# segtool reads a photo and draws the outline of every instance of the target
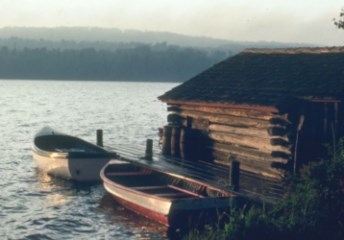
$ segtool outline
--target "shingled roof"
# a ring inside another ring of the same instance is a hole
[[[312,99],[343,99],[344,95],[344,48],[315,48],[281,49],[249,49],[244,51],[217,64],[200,74],[160,96],[159,99],[165,102],[197,102],[254,105],[275,107],[281,102],[291,98]]]

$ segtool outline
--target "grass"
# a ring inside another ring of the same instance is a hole
[[[276,205],[269,209],[258,206],[245,207],[238,209],[233,209],[228,217],[228,221],[221,228],[219,225],[207,226],[202,230],[191,230],[183,239],[201,239],[256,240],[262,239],[267,240],[292,240],[319,239],[340,240],[344,239],[344,138],[338,142],[336,149],[331,150],[329,157],[320,161],[309,164],[303,167],[298,175],[291,177],[286,197]]]

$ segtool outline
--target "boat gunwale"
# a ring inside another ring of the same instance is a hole
[[[84,140],[78,137],[66,134],[56,131],[49,127],[44,127],[34,137],[32,146],[32,150],[35,154],[47,157],[54,158],[92,158],[111,158],[119,156],[113,152],[109,152],[102,147]],[[52,137],[52,136],[69,138],[72,141],[78,142],[86,146],[90,146],[95,152],[85,151],[69,151],[69,149],[65,150],[57,151],[50,151],[40,147],[36,142],[37,138]]]
[[[38,145],[33,144],[32,149],[33,152],[38,155],[50,158],[62,158],[67,159],[69,155],[69,152],[61,152],[49,151],[43,150],[40,148],[36,146]]]
[[[100,177],[103,181],[104,183],[102,184],[107,184],[115,188],[118,188],[122,190],[123,191],[131,192],[131,193],[149,198],[158,199],[156,200],[167,202],[171,202],[171,199],[166,199],[168,198],[161,197],[146,193],[142,191],[134,189],[130,187],[127,187],[123,185],[116,183],[108,178],[103,171],[103,170],[105,167],[101,170],[100,175]],[[105,166],[107,166],[106,164]]]
[[[197,184],[202,185],[223,195],[224,196],[216,196],[212,197],[212,196],[206,197],[208,196],[200,197],[196,197],[188,192],[189,197],[176,199],[172,199],[161,196],[154,195],[150,193],[146,193],[137,189],[133,187],[128,187],[121,184],[115,182],[108,178],[105,173],[105,169],[116,161],[117,162],[124,162],[121,160],[116,159],[114,160],[110,160],[102,169],[100,173],[100,177],[103,181],[103,182],[112,186],[144,197],[156,199],[160,201],[170,202],[174,202],[174,203],[183,201],[183,202],[200,200],[203,201],[208,198],[213,199],[220,199],[224,198],[235,197],[235,195],[205,183],[203,183],[197,180],[192,179],[176,174],[169,172],[165,172],[159,169],[155,168],[131,161],[125,161],[125,162],[138,165],[141,167],[150,169],[157,172],[188,181],[192,183],[196,183]],[[193,193],[196,194],[198,193]]]

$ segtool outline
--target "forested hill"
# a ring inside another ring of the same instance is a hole
[[[228,56],[228,54],[222,51],[208,51],[199,49],[174,46],[162,44],[154,45],[142,44],[138,44],[134,46],[112,50],[104,50],[91,48],[71,49],[24,48],[20,49],[6,47],[4,46],[0,48],[0,78],[5,79],[44,79],[107,80],[134,80],[157,81],[185,81]]]
[[[212,38],[208,37],[190,36],[167,32],[146,31],[132,30],[122,30],[115,28],[83,27],[57,27],[53,28],[41,27],[7,27],[3,28],[0,28],[0,39],[7,39],[12,38],[17,39],[26,39],[39,40],[44,44],[63,41],[65,44],[74,42],[86,45],[88,42],[97,43],[104,46],[108,43],[108,46],[113,46],[120,43],[142,43],[151,44],[162,43],[164,42],[170,45],[176,45],[185,47],[208,48],[214,48],[228,51],[229,50],[234,53],[238,52],[245,48],[274,48],[306,46],[306,44],[294,43],[285,43],[266,41],[255,42],[251,41],[236,41]]]
[[[92,28],[0,28],[0,79],[53,79],[108,80],[133,80],[166,81],[185,81],[215,64],[247,47],[281,47],[304,46],[300,44],[290,44],[262,42],[237,42],[208,38],[185,36],[172,33],[132,31],[123,31],[116,29]]]

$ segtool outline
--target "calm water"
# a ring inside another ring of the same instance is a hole
[[[98,184],[90,185],[78,184],[62,180],[51,178],[37,171],[31,155],[31,143],[34,135],[41,128],[48,125],[63,132],[78,136],[95,143],[96,129],[104,129],[104,145],[121,144],[144,144],[147,138],[157,139],[157,129],[165,124],[166,118],[166,106],[156,98],[178,84],[174,83],[110,82],[16,81],[0,80],[0,131],[1,135],[0,142],[0,239],[164,239],[166,229],[160,225],[134,214],[118,205],[105,193],[102,186]]]

